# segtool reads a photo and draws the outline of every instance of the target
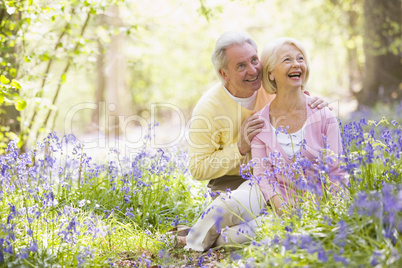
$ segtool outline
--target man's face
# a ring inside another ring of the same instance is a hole
[[[225,86],[232,95],[243,98],[249,97],[261,87],[262,71],[262,66],[260,62],[256,50],[248,43],[246,42],[240,45],[233,45],[227,48],[225,52],[228,61],[227,68],[219,71],[226,82]]]

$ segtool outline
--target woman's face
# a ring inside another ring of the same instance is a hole
[[[307,65],[305,61],[304,56],[300,50],[296,46],[289,44],[285,44],[279,49],[277,54],[278,60],[276,65],[273,70],[269,75],[269,79],[275,81],[278,89],[282,88],[295,87],[300,88],[303,84],[305,80],[307,69]]]

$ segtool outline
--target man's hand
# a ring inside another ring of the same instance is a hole
[[[327,105],[330,110],[332,110],[332,107],[329,107],[328,105],[330,104],[324,100],[320,98],[316,97],[312,97],[312,100],[308,103],[311,108],[313,108],[317,107],[319,109],[323,109],[321,108],[327,107]]]
[[[253,115],[249,117],[248,117],[243,123],[240,130],[240,138],[238,142],[238,146],[240,154],[244,155],[251,151],[251,141],[257,134],[261,132],[262,128],[264,125],[264,120],[258,117],[260,116],[256,115]]]

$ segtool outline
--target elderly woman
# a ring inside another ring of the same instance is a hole
[[[316,166],[313,161],[319,162],[318,156],[324,149],[331,150],[336,157],[329,162],[328,174],[330,182],[330,188],[336,190],[342,184],[347,184],[345,173],[340,170],[337,158],[342,151],[341,139],[338,121],[330,109],[326,108],[319,110],[308,105],[310,97],[303,93],[305,85],[309,76],[309,69],[307,57],[304,47],[299,41],[291,38],[279,38],[270,43],[265,47],[261,56],[261,61],[263,65],[263,87],[268,93],[276,94],[275,99],[258,113],[264,121],[263,131],[256,135],[252,141],[252,154],[255,165],[253,169],[253,173],[259,185],[265,200],[281,215],[283,206],[294,204],[298,197],[297,181],[307,183],[316,183],[317,188],[321,190]],[[288,171],[278,172],[278,163],[290,167],[296,158],[307,160],[313,164],[305,166],[304,171],[292,173]]]

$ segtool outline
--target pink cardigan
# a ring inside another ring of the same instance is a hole
[[[289,197],[296,197],[296,186],[292,177],[291,179],[279,174],[274,174],[274,170],[279,166],[286,167],[286,164],[291,166],[294,160],[285,153],[276,138],[275,132],[271,129],[269,116],[270,104],[268,104],[258,113],[264,121],[264,126],[262,132],[255,136],[251,143],[253,162],[254,160],[253,173],[258,183],[266,201],[280,193],[286,203]],[[305,146],[301,150],[301,156],[312,162],[324,148],[324,140],[323,135],[325,135],[330,150],[338,157],[342,152],[342,146],[338,121],[336,117],[332,111],[326,107],[320,110],[316,108],[312,109],[308,104],[310,97],[306,96],[307,119],[305,126]],[[339,186],[339,182],[347,185],[348,181],[346,173],[339,168],[339,161],[334,161],[329,167],[329,180]],[[315,164],[304,170],[304,177],[308,181],[314,180],[317,176],[314,172]],[[278,151],[281,156],[281,160],[273,164],[269,161],[263,159],[269,157],[271,153],[278,155]],[[290,200],[294,204],[294,198]],[[289,172],[289,168],[285,171]]]

